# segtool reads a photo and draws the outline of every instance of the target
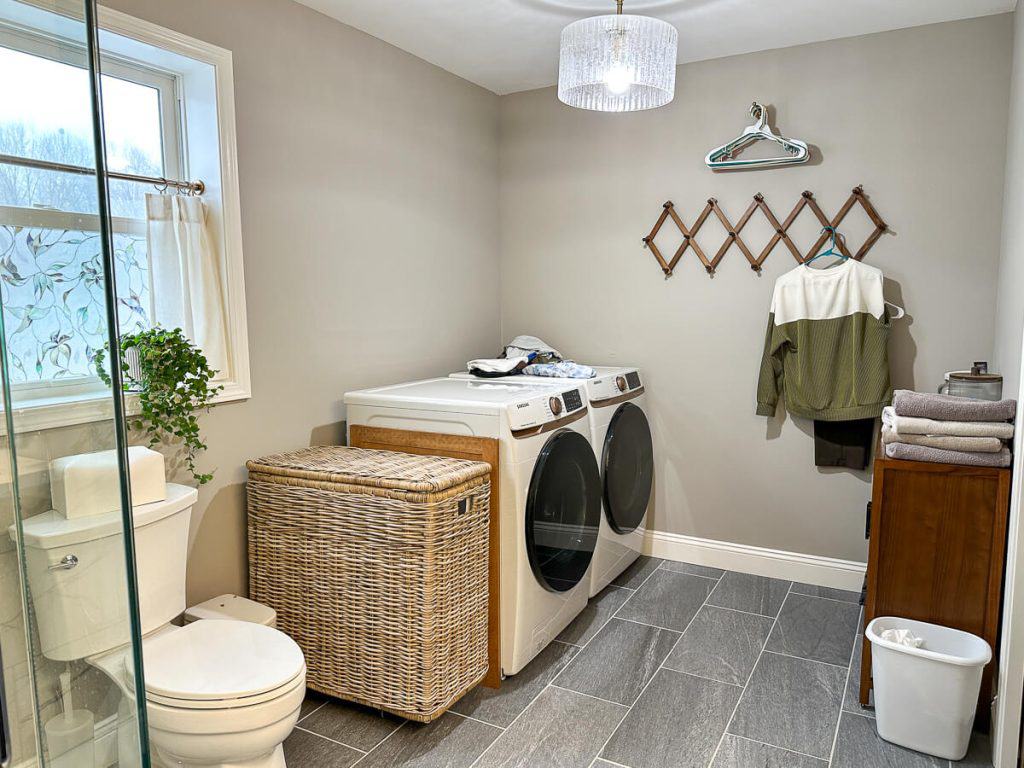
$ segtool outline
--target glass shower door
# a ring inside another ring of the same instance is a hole
[[[113,387],[105,386],[95,372],[95,354],[105,346],[117,347],[115,243],[109,211],[93,0],[0,0],[0,384],[3,412],[0,421],[0,652],[2,667],[0,763],[18,768],[92,768],[149,766],[129,490],[125,459],[124,406],[115,364]]]

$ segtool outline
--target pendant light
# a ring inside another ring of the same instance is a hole
[[[678,32],[671,24],[651,17],[622,14],[623,0],[617,0],[617,13],[586,18],[569,24],[561,33],[558,97],[563,103],[576,108],[610,112],[636,111],[664,106],[672,100],[674,93]]]

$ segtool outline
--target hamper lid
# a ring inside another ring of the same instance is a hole
[[[489,474],[491,467],[486,463],[440,456],[418,455],[382,450],[365,449],[342,446],[319,446],[264,457],[249,461],[246,465],[250,472],[287,476],[418,493],[437,493]]]

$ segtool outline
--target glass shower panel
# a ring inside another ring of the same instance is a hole
[[[94,0],[0,0],[0,365],[3,413],[0,442],[0,626],[7,757],[14,768],[149,767],[145,707],[138,705],[143,688],[130,507],[124,459],[123,400],[96,375],[96,351],[109,342],[116,315],[111,279],[114,262],[108,197],[96,180],[103,177],[101,120],[94,119],[99,100],[92,53]]]

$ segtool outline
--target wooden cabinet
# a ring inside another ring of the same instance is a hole
[[[1010,489],[1010,470],[894,460],[879,458],[874,466],[865,624],[876,617],[890,615],[925,621],[964,630],[983,637],[997,651]],[[993,673],[997,665],[995,657],[984,672],[977,721],[981,725],[988,723]],[[866,706],[872,684],[870,643],[864,642],[860,688],[860,702]]]

